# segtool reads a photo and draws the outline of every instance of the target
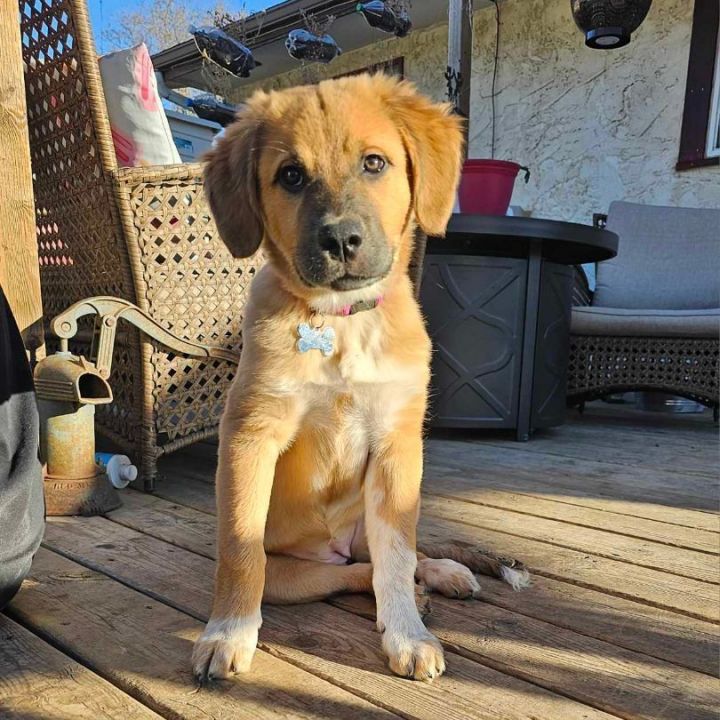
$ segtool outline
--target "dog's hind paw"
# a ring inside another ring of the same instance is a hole
[[[453,559],[469,568],[473,573],[482,574],[497,578],[509,584],[513,589],[518,590],[528,587],[531,583],[531,575],[523,563],[517,559],[499,556],[489,551],[476,547],[464,542],[455,541],[450,544],[434,548],[437,552]]]
[[[203,633],[194,645],[192,659],[193,671],[200,684],[226,678],[236,673],[248,672],[257,646],[259,628],[261,623],[259,611],[256,615],[218,620],[212,618]]]
[[[480,594],[480,587],[475,577],[469,568],[451,559],[429,559],[422,559],[417,561],[416,577],[427,586],[429,590],[439,593],[447,597],[464,599],[472,597],[477,598]]]

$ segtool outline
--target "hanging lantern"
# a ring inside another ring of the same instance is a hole
[[[295,29],[290,32],[285,42],[286,48],[291,57],[303,61],[329,63],[342,52],[336,42],[329,34],[317,35],[305,29]]]
[[[574,19],[578,27],[584,32],[586,46],[596,49],[609,49],[621,47],[629,43],[633,32],[638,28],[645,18],[650,8],[652,0],[571,0],[571,8]]]
[[[394,34],[398,37],[405,37],[409,32],[412,26],[409,16],[405,10],[392,7],[391,3],[380,0],[373,0],[370,2],[358,3],[355,9],[364,16],[370,26],[385,32]]]
[[[232,74],[242,78],[247,78],[252,70],[262,64],[253,58],[251,50],[242,43],[216,27],[198,27],[190,26],[189,31],[193,36],[200,51],[213,61]]]

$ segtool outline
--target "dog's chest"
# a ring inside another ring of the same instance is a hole
[[[335,355],[321,360],[311,378],[302,390],[308,421],[323,424],[323,418],[330,421],[329,433],[336,435],[337,442],[353,456],[368,448],[378,436],[393,429],[398,412],[413,395],[424,392],[423,375],[417,368],[401,364],[389,354],[379,324],[371,322],[357,322],[352,325],[344,319],[344,324],[338,333]]]
[[[382,324],[369,311],[364,318],[343,318],[332,323],[338,339],[333,354],[327,357],[315,349],[298,354],[292,367],[279,378],[282,391],[299,398],[302,414],[297,435],[279,460],[273,493],[267,542],[273,547],[277,537],[289,538],[279,527],[304,528],[287,533],[293,538],[289,545],[280,544],[284,552],[331,562],[347,557],[362,518],[365,476],[369,460],[402,420],[404,408],[426,390],[427,368],[419,363],[414,365],[398,361],[389,348],[391,339],[383,336]]]
[[[321,495],[336,493],[338,479],[356,479],[364,469],[369,455],[385,435],[394,429],[400,411],[413,397],[425,392],[426,368],[400,363],[389,350],[392,338],[386,338],[380,317],[370,310],[358,317],[327,319],[327,325],[335,330],[336,342],[331,355],[327,356],[318,349],[294,352],[293,359],[276,366],[279,371],[274,380],[276,393],[294,397],[300,410],[300,421],[294,440],[285,451],[281,466],[294,467],[293,474],[302,476],[304,486]]]
[[[388,379],[388,374],[393,372],[392,363],[386,354],[382,327],[377,323],[372,322],[373,318],[349,318],[336,332],[336,358],[330,358],[331,362],[325,364],[325,378],[336,392],[361,391],[362,386],[384,384]]]

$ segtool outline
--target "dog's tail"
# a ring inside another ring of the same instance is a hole
[[[451,559],[467,567],[474,573],[483,574],[500,579],[509,584],[515,590],[521,590],[531,585],[531,578],[529,572],[522,562],[512,558],[500,557],[490,552],[459,541],[443,543],[418,543],[417,550],[425,556],[435,559]]]

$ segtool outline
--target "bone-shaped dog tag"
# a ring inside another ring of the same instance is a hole
[[[325,357],[330,356],[334,351],[335,332],[332,327],[314,328],[306,323],[301,323],[297,329],[299,338],[296,345],[299,352],[304,353],[312,349],[319,349]]]

